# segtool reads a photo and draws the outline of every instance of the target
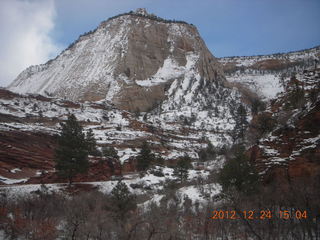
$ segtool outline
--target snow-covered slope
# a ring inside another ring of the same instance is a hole
[[[148,205],[152,202],[156,202],[166,196],[162,192],[167,182],[176,179],[173,173],[173,169],[165,166],[152,168],[142,177],[135,173],[130,173],[136,169],[127,169],[127,167],[140,150],[141,144],[144,140],[148,141],[153,153],[164,158],[169,164],[181,156],[188,155],[197,161],[199,150],[204,148],[208,145],[203,138],[205,131],[204,129],[197,131],[196,126],[189,126],[189,129],[182,131],[179,123],[168,128],[169,124],[163,126],[151,121],[143,121],[143,116],[137,116],[129,112],[118,109],[104,101],[83,103],[69,101],[51,97],[45,97],[38,95],[20,95],[12,93],[6,90],[0,89],[0,190],[9,190],[13,194],[27,194],[41,190],[43,186],[38,182],[51,183],[46,185],[47,191],[65,191],[65,185],[56,183],[60,181],[50,181],[50,177],[54,172],[53,152],[55,143],[54,136],[59,132],[59,123],[65,120],[70,113],[74,114],[81,123],[85,130],[92,129],[99,147],[106,146],[114,146],[118,152],[120,161],[123,165],[124,182],[128,185],[131,191],[138,195],[147,194],[151,196],[141,207]],[[199,177],[207,179],[210,169],[217,169],[221,167],[224,160],[223,156],[208,162],[202,168],[190,170],[188,185],[178,190],[182,200],[186,196],[195,201],[205,201],[221,191],[221,187],[217,184],[208,184],[202,187],[193,184]],[[105,193],[109,193],[116,183],[108,178],[103,180],[104,175],[94,177],[94,181],[83,178],[81,185],[91,186]],[[106,163],[105,158],[96,160],[91,155],[89,163],[102,162]],[[218,138],[216,144],[222,143]],[[160,175],[154,171],[163,173]],[[33,138],[43,136],[39,139]]]
[[[195,159],[198,157],[197,152],[201,149],[206,147],[207,143],[203,138],[205,130],[196,131],[196,128],[190,126],[190,129],[182,129],[180,124],[173,125],[169,128],[159,125],[154,121],[144,121],[142,116],[136,116],[129,112],[118,109],[104,101],[96,102],[88,102],[82,103],[63,100],[56,98],[48,98],[37,95],[22,95],[14,94],[6,90],[0,89],[0,157],[1,161],[0,168],[0,181],[6,183],[10,183],[28,180],[29,177],[37,176],[40,171],[53,169],[53,151],[55,142],[54,137],[58,132],[60,127],[59,123],[67,119],[68,114],[74,114],[84,127],[85,130],[92,129],[99,147],[106,146],[114,146],[117,150],[122,164],[137,155],[144,140],[148,141],[153,152],[167,160],[174,160],[186,154]],[[223,143],[220,141],[216,141],[214,145]],[[17,172],[12,170],[18,168],[22,170]]]
[[[282,82],[284,78],[289,77],[293,74],[309,68],[314,68],[317,60],[319,63],[320,55],[320,47],[318,46],[310,49],[288,53],[254,56],[230,57],[220,58],[219,61],[222,64],[227,80],[231,82],[235,82],[247,85],[251,89],[266,99],[271,99],[276,97],[276,95],[284,90]]]
[[[74,100],[83,97],[84,91],[92,85],[98,84],[101,89],[105,89],[112,82],[116,83],[112,74],[115,68],[115,64],[119,56],[119,52],[125,51],[127,47],[127,41],[126,37],[129,30],[128,26],[129,22],[128,17],[123,17],[120,21],[113,20],[103,27],[101,26],[92,33],[83,36],[71,47],[62,52],[57,58],[42,65],[32,66],[21,73],[17,78],[9,87],[10,90],[20,93],[32,93],[43,94],[47,93]],[[105,95],[109,95],[106,91]],[[116,84],[112,86],[115,88]]]
[[[118,150],[121,162],[127,162],[138,154],[142,141],[147,140],[150,144],[153,152],[169,161],[186,154],[197,160],[199,150],[207,146],[208,140],[216,147],[233,144],[232,134],[236,125],[237,111],[240,105],[244,106],[248,113],[247,120],[251,119],[251,104],[258,97],[240,86],[243,83],[268,101],[284,90],[285,85],[281,80],[295,71],[301,71],[314,65],[314,58],[319,57],[319,47],[301,52],[263,56],[222,58],[220,62],[210,53],[195,27],[184,22],[168,21],[142,11],[138,11],[119,15],[101,23],[98,28],[82,36],[54,59],[42,65],[30,67],[19,75],[15,81],[8,88],[23,95],[16,94],[0,89],[0,126],[2,137],[0,144],[7,151],[0,151],[0,157],[6,160],[2,175],[3,182],[14,182],[10,170],[20,167],[13,160],[20,159],[21,152],[26,152],[26,146],[15,141],[33,139],[33,145],[41,144],[43,136],[34,136],[36,132],[50,137],[48,146],[40,146],[46,150],[38,154],[34,168],[27,177],[38,175],[39,164],[52,153],[53,136],[57,133],[60,122],[66,120],[67,116],[72,113],[79,119],[86,130],[92,129],[99,146],[113,146]],[[32,158],[29,152],[27,158],[21,159],[23,164]],[[29,92],[48,96],[27,95]],[[52,169],[52,164],[47,163],[46,169]]]

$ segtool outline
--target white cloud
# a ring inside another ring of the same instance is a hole
[[[51,38],[50,34],[54,27],[55,7],[54,0],[1,0],[0,3],[0,86],[6,86],[14,80],[19,73],[29,66],[46,62],[50,58],[55,56],[60,50],[60,49]]]

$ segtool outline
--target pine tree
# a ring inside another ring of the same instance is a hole
[[[244,143],[245,139],[245,132],[247,128],[248,124],[247,117],[247,113],[246,108],[242,105],[240,105],[237,110],[237,112],[235,118],[235,123],[236,121],[235,127],[233,131],[233,138],[234,142],[237,142]]]
[[[256,192],[258,184],[258,175],[255,170],[251,165],[248,158],[244,152],[244,147],[239,147],[236,153],[234,158],[229,159],[219,173],[218,178],[219,183],[222,185],[224,193],[225,191],[226,193],[229,189],[234,188],[240,192],[247,194],[252,194]]]
[[[87,171],[88,167],[88,148],[83,129],[79,123],[74,115],[70,115],[65,123],[61,123],[62,130],[58,138],[58,145],[55,152],[55,161],[56,163],[55,168],[60,176],[68,178],[70,186],[73,178],[77,173],[83,173]]]
[[[173,174],[175,176],[179,179],[181,183],[188,178],[189,172],[188,170],[191,168],[192,168],[191,161],[190,157],[186,155],[185,156],[179,159],[176,166],[175,166]]]
[[[126,184],[120,181],[119,181],[116,186],[112,189],[111,194],[111,206],[112,210],[115,214],[116,219],[121,221],[122,223],[126,218],[126,214],[130,211],[135,209],[137,205],[136,204],[136,200],[135,195],[131,194]]]
[[[204,149],[200,149],[198,153],[198,154],[200,161],[206,161],[214,159],[216,155],[216,151],[214,147],[210,141],[207,141],[207,147]]]
[[[211,142],[212,141],[208,141],[206,151],[208,155],[209,158],[213,159],[216,155],[216,151],[214,147]]]
[[[152,162],[153,162],[154,158],[154,154],[152,154],[151,150],[147,142],[145,141],[144,141],[141,149],[137,157],[137,167],[138,171],[143,171],[147,170]]]
[[[93,133],[92,129],[89,129],[86,133],[86,140],[88,151],[89,154],[95,156],[99,155],[99,150],[98,152],[96,141],[94,137],[94,133]]]

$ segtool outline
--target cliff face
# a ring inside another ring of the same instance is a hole
[[[155,107],[160,102],[166,98],[166,91],[175,79],[184,79],[192,70],[202,78],[211,79],[216,79],[221,73],[216,60],[209,51],[194,26],[183,22],[175,22],[164,20],[140,10],[134,13],[124,14],[101,23],[97,29],[82,36],[73,44],[56,58],[42,65],[30,67],[21,73],[7,89],[20,93],[26,93],[49,94],[54,96],[79,101],[94,101],[106,99],[122,109],[133,111],[145,111]]]

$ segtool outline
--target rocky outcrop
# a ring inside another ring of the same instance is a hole
[[[2,166],[6,165],[10,165],[18,167],[26,167],[48,169],[52,167],[53,153],[56,143],[55,138],[47,134],[37,132],[9,131],[0,131],[0,143],[1,147],[0,150],[0,154],[1,162]],[[34,160],[30,163],[30,159]]]

